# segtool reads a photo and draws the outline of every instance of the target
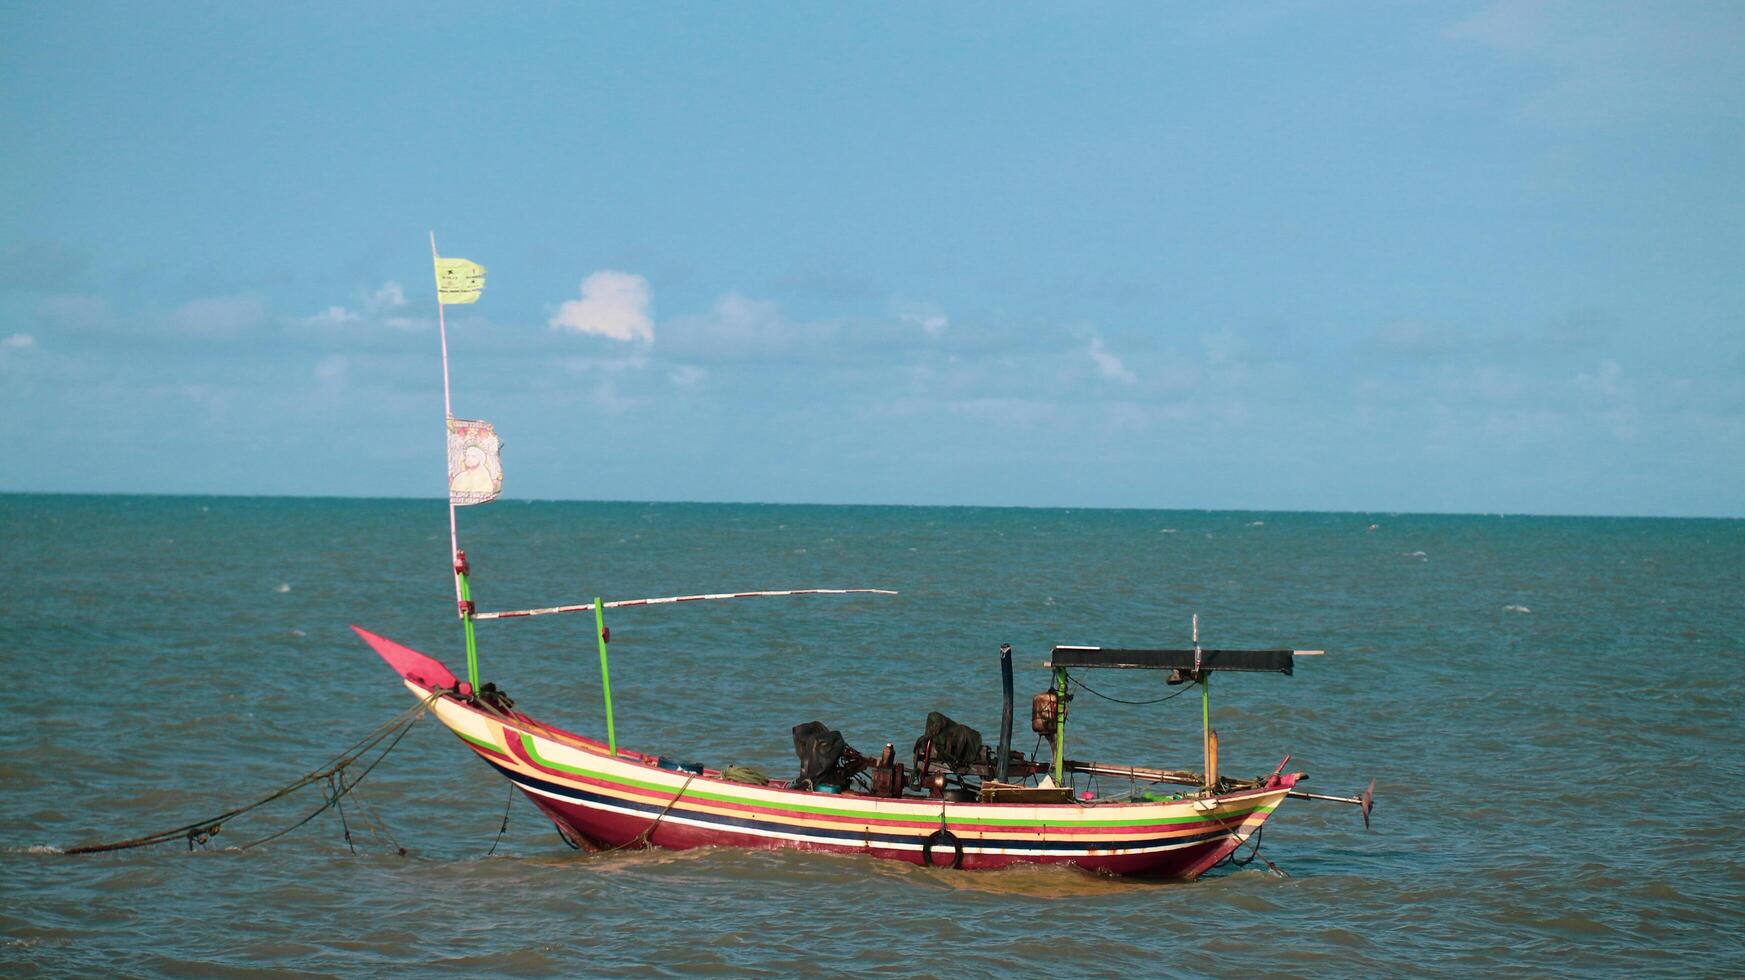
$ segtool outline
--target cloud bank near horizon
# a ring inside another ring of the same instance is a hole
[[[1048,7],[1007,11],[1004,44],[987,46],[985,16],[945,6],[915,18],[875,8],[698,10],[696,33],[632,4],[594,10],[592,27],[625,41],[578,60],[546,42],[579,29],[566,6],[458,27],[432,21],[417,52],[349,43],[407,27],[393,9],[360,5],[347,32],[275,7],[240,20],[120,7],[97,23],[56,7],[13,19],[0,220],[0,406],[18,437],[0,488],[426,495],[442,396],[425,228],[493,270],[480,304],[447,309],[456,412],[495,421],[512,447],[508,496],[1742,515],[1745,483],[1745,226],[1735,219],[1745,166],[1742,9],[1692,2],[1645,7],[1481,1],[1358,12],[1287,2],[1226,11],[1115,7],[1093,20]],[[467,72],[466,139],[435,89]],[[161,53],[147,65],[113,55],[144,44]],[[287,90],[288,75],[340,81]],[[509,83],[537,76],[540,100]]]

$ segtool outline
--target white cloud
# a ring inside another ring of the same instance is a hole
[[[339,305],[334,305],[319,313],[302,318],[301,325],[312,328],[333,328],[368,321],[397,331],[412,332],[427,328],[431,321],[422,317],[411,317],[398,314],[408,303],[403,287],[391,279],[372,292],[361,295],[361,312]]]
[[[565,301],[549,321],[551,328],[601,336],[622,342],[639,341],[652,344],[654,338],[653,322],[649,314],[650,292],[648,281],[643,276],[612,270],[599,270],[582,281],[580,299]]]
[[[1577,389],[1606,398],[1616,398],[1621,392],[1622,368],[1615,360],[1605,359],[1593,373],[1584,372],[1577,374],[1573,380]]]
[[[365,300],[365,311],[373,315],[389,312],[399,309],[408,303],[402,286],[394,281],[387,281]]]
[[[920,327],[929,337],[939,337],[950,325],[949,317],[932,305],[916,305],[903,308],[897,312],[903,322]]]
[[[795,322],[787,317],[779,303],[752,298],[734,292],[719,296],[706,313],[677,316],[663,324],[662,348],[670,361],[686,363],[837,363],[861,355],[888,354],[896,349],[888,335],[877,328],[894,326],[890,321],[864,321],[857,323],[833,319]]]
[[[249,296],[200,299],[185,303],[167,316],[165,323],[172,332],[200,339],[217,340],[231,339],[265,323],[266,311],[260,299]]]
[[[1547,123],[1587,125],[1688,114],[1737,117],[1739,100],[1714,99],[1713,93],[1736,89],[1743,78],[1735,51],[1741,22],[1736,4],[1598,4],[1559,0],[1496,0],[1445,30],[1445,37],[1453,42],[1477,45],[1510,59],[1540,68],[1543,82],[1518,109],[1523,118]]]
[[[1108,351],[1100,338],[1092,338],[1087,352],[1104,376],[1121,381],[1127,384],[1134,384],[1138,381],[1136,375],[1124,365],[1118,357]]]
[[[319,387],[331,393],[343,388],[348,380],[350,360],[345,355],[330,355],[321,359],[316,365],[313,371],[313,377]]]
[[[671,383],[679,387],[690,387],[705,381],[710,373],[704,368],[694,365],[682,364],[671,370],[668,376]]]
[[[4,367],[16,356],[35,347],[36,343],[34,335],[26,333],[14,333],[0,339],[0,367]]]
[[[322,327],[328,327],[337,326],[357,321],[361,319],[360,315],[341,306],[335,305],[320,313],[304,318],[304,323],[309,326]]]
[[[99,328],[109,321],[109,312],[106,301],[96,296],[72,294],[64,294],[45,297],[37,304],[36,311],[40,319],[52,327],[79,330],[91,330]]]

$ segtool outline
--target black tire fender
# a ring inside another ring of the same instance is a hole
[[[943,827],[929,835],[922,848],[922,864],[927,867],[936,867],[932,859],[933,848],[943,842],[949,843],[953,849],[951,862],[946,867],[950,869],[960,869],[964,854],[962,841],[954,834]]]

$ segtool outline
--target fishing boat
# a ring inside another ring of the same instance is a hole
[[[447,419],[452,567],[466,656],[465,679],[438,660],[358,626],[352,627],[466,747],[520,790],[573,846],[586,849],[734,847],[835,852],[962,870],[994,869],[1022,863],[1065,864],[1099,872],[1193,879],[1257,846],[1263,825],[1287,798],[1357,804],[1368,826],[1375,783],[1358,796],[1342,797],[1303,792],[1303,772],[1287,772],[1289,755],[1269,774],[1235,779],[1218,770],[1218,735],[1211,725],[1210,692],[1213,677],[1234,672],[1293,674],[1296,658],[1321,651],[1202,649],[1193,619],[1193,646],[1176,649],[1117,649],[1058,645],[1049,655],[1050,684],[1031,699],[1031,728],[1050,748],[1032,758],[1012,749],[1014,702],[1011,647],[999,647],[1003,701],[998,746],[984,746],[980,733],[935,712],[906,760],[890,742],[877,755],[863,755],[822,723],[812,722],[793,728],[799,775],[785,779],[743,765],[714,769],[618,746],[611,704],[607,610],[782,596],[895,595],[890,589],[804,588],[572,603],[534,609],[479,611],[471,596],[470,567],[458,541],[455,508],[494,500],[503,481],[494,427],[452,415],[444,306],[478,299],[486,271],[473,261],[440,257],[433,237]],[[524,714],[500,689],[479,680],[475,622],[591,612],[599,650],[605,740],[567,731]],[[1195,771],[1072,760],[1066,754],[1069,708],[1086,670],[1167,671],[1167,682],[1201,694],[1203,768]],[[1079,787],[1094,779],[1118,789],[1101,795]]]

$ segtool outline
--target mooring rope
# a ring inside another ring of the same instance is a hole
[[[131,849],[185,839],[191,851],[196,844],[203,845],[220,832],[224,822],[279,800],[309,785],[326,781],[330,788],[321,806],[292,825],[266,837],[242,845],[239,849],[246,850],[279,838],[303,826],[327,809],[335,807],[389,754],[404,736],[423,716],[435,701],[450,692],[438,690],[350,745],[325,766],[252,803],[227,810],[219,814],[173,828],[120,841],[83,845],[62,851],[66,856]],[[389,743],[355,778],[347,782],[345,776],[346,769],[384,741]],[[351,844],[349,826],[346,826],[347,842]]]
[[[696,777],[696,773],[691,773],[687,778],[677,793],[640,834],[625,843],[601,850],[597,853],[605,854],[627,849],[632,847],[645,848],[649,846],[651,835],[662,820],[678,802]],[[568,835],[559,827],[559,832],[568,842]]]
[[[514,781],[509,781],[508,793],[501,825],[496,837],[486,857],[493,856],[507,829],[510,809],[513,803],[516,787]]]

